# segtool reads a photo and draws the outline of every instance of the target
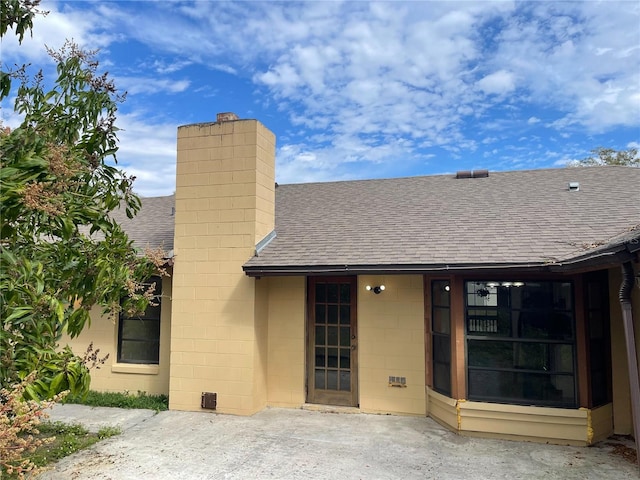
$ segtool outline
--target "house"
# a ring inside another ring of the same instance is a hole
[[[479,171],[410,178],[282,185],[275,184],[275,137],[262,123],[223,113],[216,122],[178,127],[176,196],[143,199],[141,212],[134,220],[120,219],[137,245],[162,246],[173,261],[171,276],[158,280],[160,305],[149,309],[142,319],[94,317],[91,327],[71,343],[81,350],[90,342],[111,356],[106,366],[93,373],[92,389],[169,393],[171,410],[207,410],[248,416],[269,406],[297,408],[329,405],[362,412],[428,416],[459,433],[587,446],[613,433],[633,434],[631,399],[640,336],[628,332],[640,330],[639,254],[640,250],[640,169],[625,167],[593,167],[504,172]],[[619,295],[623,283],[623,303],[633,315],[623,315]]]

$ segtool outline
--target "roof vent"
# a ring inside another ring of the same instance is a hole
[[[217,123],[239,120],[239,118],[235,113],[231,112],[225,112],[221,113],[217,113]]]
[[[478,169],[480,170],[467,171],[469,170],[459,171],[457,172],[455,178],[459,179],[466,178],[485,178],[489,176],[489,171],[486,169]]]
[[[568,190],[571,191],[579,191],[580,186],[579,182],[575,182],[575,181],[573,182],[569,182],[568,185]]]
[[[459,171],[456,173],[456,177],[457,179],[466,178],[472,178],[472,171]]]

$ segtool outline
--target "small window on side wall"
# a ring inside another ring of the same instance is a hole
[[[122,312],[119,319],[118,338],[118,363],[148,364],[159,364],[161,309],[161,301],[162,281],[161,277],[153,277],[144,285],[149,286],[155,284],[153,300],[142,315],[130,317]]]
[[[451,396],[451,340],[450,333],[451,329],[450,308],[450,289],[448,281],[440,280],[432,282],[431,286],[432,302],[432,310],[431,314],[432,320],[431,330],[432,334],[433,389],[438,392],[447,396]]]

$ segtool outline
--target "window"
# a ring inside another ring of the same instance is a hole
[[[129,318],[122,313],[119,320],[118,339],[118,363],[159,364],[159,359],[161,304],[161,291],[162,281],[160,277],[152,277],[146,285],[155,284],[153,304],[148,306],[143,315]]]
[[[433,376],[433,388],[438,392],[451,397],[451,350],[450,327],[450,302],[449,281],[433,281],[431,286],[432,294],[432,316],[431,314]]]
[[[591,402],[590,407],[596,407],[612,401],[611,373],[610,330],[609,319],[608,288],[608,280],[606,271],[592,273],[587,275],[585,285],[585,312],[586,316],[589,346],[589,368],[591,384]]]
[[[468,398],[473,400],[530,405],[569,407],[576,407],[575,347],[574,316],[572,284],[568,282],[515,282],[467,281],[465,287],[465,311],[468,381]]]

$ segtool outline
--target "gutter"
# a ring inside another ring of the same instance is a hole
[[[629,377],[631,402],[636,450],[636,454],[639,470],[640,468],[640,459],[638,446],[640,442],[640,378],[639,374],[635,338],[631,298],[631,294],[634,283],[634,270],[631,262],[625,262],[622,266],[623,278],[619,293],[619,299],[622,310],[622,317],[625,336]]]
[[[560,261],[552,260],[540,262],[476,264],[395,264],[359,265],[273,265],[258,266],[244,265],[243,269],[246,275],[251,277],[297,275],[321,275],[390,274],[407,274],[441,272],[468,272],[494,270],[521,269],[533,272],[571,273],[594,267],[611,267],[634,260],[640,247],[640,238],[632,238],[627,241],[586,253],[579,256]],[[268,244],[273,238],[266,237],[264,241]]]
[[[293,266],[242,266],[245,273],[249,277],[270,276],[303,275],[325,275],[329,274],[338,275],[373,274],[407,274],[441,272],[471,272],[481,270],[524,269],[531,271],[547,271],[551,263],[519,263],[515,264],[446,264],[424,265],[420,264],[414,265],[311,265]]]

